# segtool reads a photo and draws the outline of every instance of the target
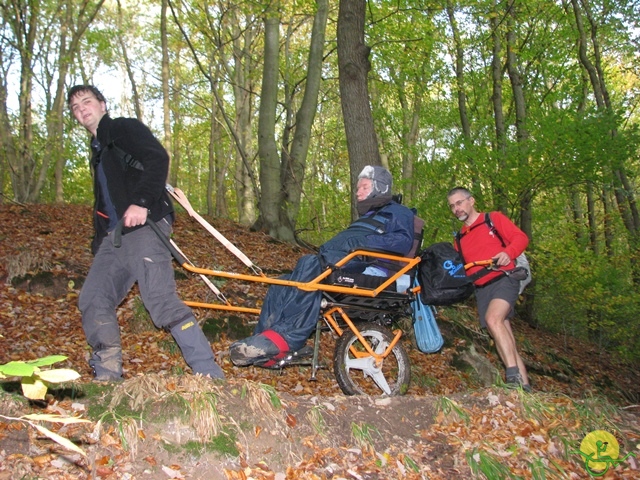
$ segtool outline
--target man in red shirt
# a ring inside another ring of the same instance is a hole
[[[485,218],[485,214],[478,212],[475,208],[475,199],[467,188],[456,187],[447,194],[450,211],[464,224],[459,234],[456,246],[466,263],[491,259],[500,270],[494,271],[482,276],[475,281],[477,306],[481,326],[487,328],[495,342],[498,353],[506,368],[506,383],[520,385],[527,391],[531,391],[526,368],[518,352],[510,321],[514,314],[514,307],[519,295],[520,282],[500,271],[512,271],[516,266],[514,261],[527,247],[529,240],[525,233],[500,212],[490,212],[490,218],[493,230]],[[472,267],[466,273],[471,275],[485,267]]]

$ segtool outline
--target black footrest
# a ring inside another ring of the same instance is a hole
[[[281,359],[277,360],[275,364],[268,366],[261,365],[255,364],[255,365],[270,369],[281,369],[286,366],[291,365],[310,365],[310,361],[309,358],[313,357],[314,350],[312,346],[305,345],[299,350],[294,352],[290,352]]]

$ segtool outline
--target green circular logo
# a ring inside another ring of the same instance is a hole
[[[615,437],[609,432],[601,430],[596,430],[586,435],[580,445],[580,451],[583,455],[585,459],[585,466],[589,472],[593,474],[601,472],[606,472],[611,464],[617,460],[619,456],[619,444]]]

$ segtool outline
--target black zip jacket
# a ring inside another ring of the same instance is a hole
[[[108,187],[110,197],[114,205],[119,220],[130,205],[134,204],[149,209],[148,218],[156,222],[170,214],[173,221],[174,216],[172,203],[165,188],[169,165],[169,155],[147,126],[137,120],[130,118],[121,118],[111,119],[106,113],[100,121],[97,131],[97,139],[101,147],[99,151],[94,149],[91,164],[94,174],[94,224],[95,234],[92,245],[92,252],[95,254],[107,232],[109,221],[99,214],[106,212],[101,193],[101,187],[95,174],[98,163],[102,163]],[[142,167],[136,168],[126,164],[114,148],[114,144],[121,150],[131,155]],[[143,227],[123,228],[123,235],[131,231]]]

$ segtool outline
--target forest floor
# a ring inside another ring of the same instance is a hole
[[[82,377],[72,384],[51,388],[45,402],[25,401],[16,377],[0,382],[0,479],[330,479],[583,478],[606,471],[604,478],[640,478],[640,369],[585,341],[536,329],[516,320],[513,327],[534,388],[533,394],[489,384],[460,361],[474,351],[481,364],[503,371],[490,340],[477,326],[471,304],[439,310],[438,322],[447,341],[439,354],[420,354],[407,334],[403,340],[411,361],[412,383],[406,395],[393,397],[344,396],[339,389],[332,370],[333,337],[324,332],[320,355],[324,367],[311,382],[309,367],[288,367],[281,371],[233,366],[228,357],[229,343],[249,333],[256,317],[214,313],[210,310],[194,309],[228,378],[224,383],[190,375],[171,336],[152,327],[135,288],[119,308],[125,367],[125,382],[103,386],[92,382],[76,298],[92,259],[88,248],[91,236],[90,209],[82,206],[0,205],[0,364],[61,354],[69,358],[58,365],[76,370]],[[305,250],[280,243],[228,221],[213,218],[209,222],[271,276],[289,271]],[[246,274],[242,265],[195,222],[182,212],[176,224],[175,240],[195,266]],[[44,413],[86,418],[89,423],[63,425],[29,420],[73,441],[84,453],[70,451],[29,424],[23,415]],[[216,283],[231,303],[258,308],[266,292],[265,284],[244,284],[234,280]],[[177,268],[178,290],[183,299],[211,302],[213,296],[200,279]],[[595,440],[608,440],[607,457],[594,462]]]

